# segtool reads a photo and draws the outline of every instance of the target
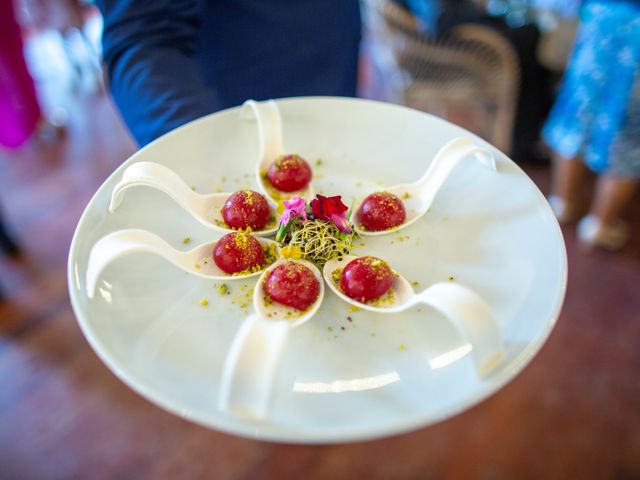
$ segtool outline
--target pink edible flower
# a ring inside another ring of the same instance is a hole
[[[280,225],[286,225],[290,222],[292,218],[299,217],[304,221],[308,220],[307,219],[306,208],[306,203],[304,199],[298,196],[289,199],[282,202],[285,208],[280,218]]]

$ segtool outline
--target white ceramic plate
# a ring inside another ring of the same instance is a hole
[[[494,148],[499,172],[491,172],[476,161],[466,159],[457,167],[438,194],[430,212],[413,226],[390,236],[365,238],[366,246],[353,253],[381,255],[419,289],[451,277],[479,292],[493,308],[506,339],[507,359],[488,379],[477,378],[467,346],[442,316],[423,307],[393,317],[352,310],[329,291],[317,317],[291,333],[277,381],[270,420],[266,422],[243,420],[217,410],[218,385],[227,349],[248,308],[243,306],[254,281],[229,283],[231,294],[221,296],[215,283],[189,275],[156,257],[141,254],[117,261],[105,270],[93,302],[84,295],[84,275],[90,248],[101,236],[121,228],[147,228],[184,250],[213,236],[164,194],[147,188],[132,189],[121,207],[112,216],[107,213],[110,193],[125,167],[140,160],[166,164],[202,193],[253,187],[258,141],[255,122],[239,119],[239,108],[207,116],[169,133],[132,156],[102,185],[84,212],[72,242],[68,276],[72,304],[82,330],[100,357],[117,376],[145,397],[172,412],[206,426],[254,438],[309,443],[353,441],[397,433],[438,422],[476,404],[508,382],[532,359],[551,331],[564,299],[566,280],[566,254],[560,229],[542,194],[520,168]],[[471,133],[435,117],[403,107],[362,100],[330,98],[301,98],[277,101],[282,112],[285,150],[305,156],[314,165],[316,192],[332,195],[342,194],[349,199],[386,186],[412,181],[421,175],[440,146],[457,136]],[[185,235],[193,239],[190,245],[181,244]],[[204,297],[210,302],[205,308],[198,303]]]

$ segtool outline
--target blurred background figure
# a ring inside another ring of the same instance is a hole
[[[640,174],[640,3],[633,1],[609,1],[589,0],[583,4],[577,41],[556,102],[544,130],[544,138],[554,151],[552,192],[549,200],[559,220],[564,223],[577,219],[580,213],[579,199],[585,166],[599,174],[594,199],[589,214],[578,224],[578,237],[584,244],[612,249],[620,248],[627,240],[628,228],[619,218],[636,191]]]
[[[17,4],[19,8],[18,17],[22,26],[31,31],[51,33],[56,38],[63,51],[65,60],[70,68],[69,80],[71,91],[76,92],[82,91],[95,92],[101,88],[102,80],[102,71],[100,63],[100,52],[86,31],[87,20],[94,12],[95,8],[90,5],[94,2],[79,0],[18,0]]]
[[[67,88],[59,83],[52,89],[57,72],[68,67],[71,73],[65,77],[71,87],[68,92],[75,95],[82,89],[86,91],[98,91],[102,77],[99,55],[84,32],[86,7],[77,0],[1,0],[0,5],[0,74],[0,145],[8,149],[19,148],[32,138],[41,141],[52,141],[60,137],[65,130],[69,100],[60,90]]]
[[[11,150],[20,147],[32,136],[39,126],[45,123],[37,96],[33,79],[28,71],[24,56],[22,33],[16,20],[13,0],[1,0],[0,5],[0,32],[2,32],[2,41],[0,41],[0,145]]]

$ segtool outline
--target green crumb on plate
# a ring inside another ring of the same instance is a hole
[[[208,300],[204,298],[202,299],[201,299],[199,303],[200,303],[201,306],[207,306],[209,302],[208,301]]]
[[[191,238],[187,236],[185,237],[184,237],[182,242],[183,244],[187,244],[191,242]]]

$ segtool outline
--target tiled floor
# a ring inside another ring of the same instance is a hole
[[[565,228],[570,268],[567,301],[556,329],[532,365],[500,392],[469,411],[437,425],[408,434],[370,442],[316,447],[272,444],[234,437],[199,427],[159,409],[130,390],[101,363],[81,335],[68,302],[65,273],[67,253],[76,222],[95,189],[134,149],[106,96],[84,94],[70,110],[69,136],[57,144],[29,147],[17,154],[0,154],[0,197],[7,219],[25,252],[19,259],[0,258],[0,285],[6,297],[0,303],[0,479],[140,478],[338,478],[535,479],[640,479],[640,204],[629,215],[634,221],[633,242],[620,254],[582,251],[576,243],[573,227]],[[549,173],[546,167],[530,166],[525,169],[545,191]]]

